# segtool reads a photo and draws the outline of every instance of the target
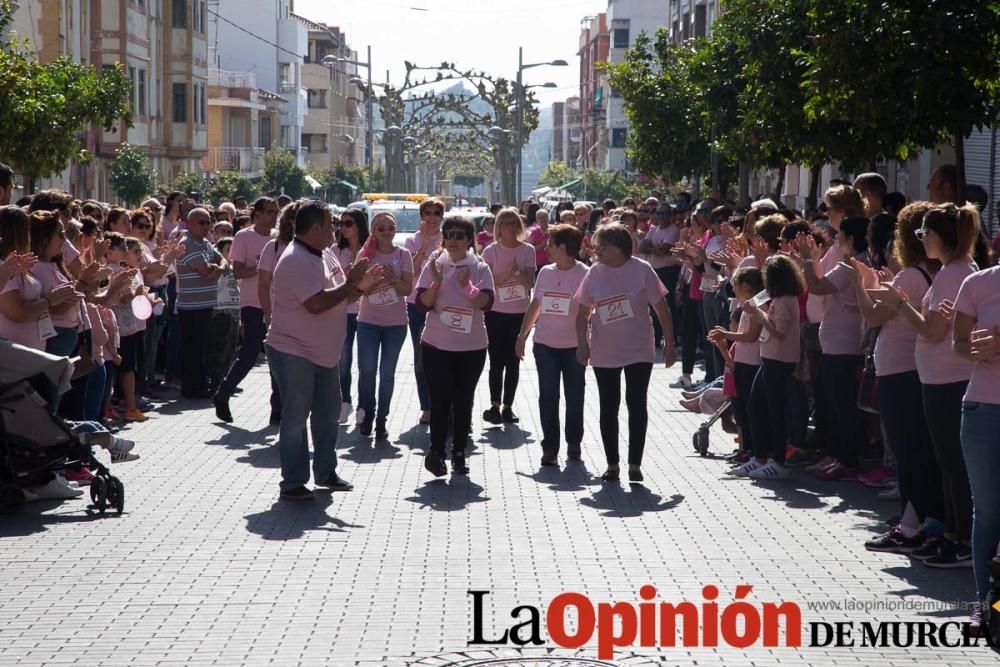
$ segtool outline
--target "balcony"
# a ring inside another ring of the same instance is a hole
[[[209,172],[226,171],[235,171],[252,178],[262,175],[264,167],[264,154],[266,149],[262,148],[238,147],[224,147],[220,148],[209,148],[204,159],[204,169]]]
[[[214,69],[208,70],[209,85],[227,88],[247,89],[256,90],[257,86],[255,73],[251,72],[239,72]]]

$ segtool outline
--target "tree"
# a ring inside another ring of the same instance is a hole
[[[550,161],[543,170],[538,179],[539,186],[540,185],[556,188],[577,178],[576,172],[562,161]]]
[[[202,192],[205,185],[204,179],[198,174],[187,172],[181,172],[167,183],[159,186],[158,190],[160,195],[167,195],[175,190],[186,194],[190,192]]]
[[[359,200],[362,192],[377,191],[368,188],[367,170],[359,166],[347,166],[339,162],[331,169],[312,172],[311,176],[323,186],[326,201],[343,205]],[[353,184],[357,189],[351,189],[348,183]],[[376,172],[376,180],[381,172]]]
[[[614,170],[604,170],[586,169],[578,174],[582,178],[584,199],[601,202],[606,199],[612,199],[619,203],[628,196],[643,198],[643,190],[639,185],[624,177],[622,173]]]
[[[214,173],[207,183],[205,188],[203,200],[214,204],[218,204],[224,201],[232,201],[239,195],[251,200],[255,199],[260,193],[259,186],[240,172],[228,171],[220,171]]]
[[[38,63],[26,41],[9,40],[9,29],[13,19],[10,0],[0,0],[0,117],[4,121],[0,139],[0,160],[9,164],[27,178],[32,192],[36,180],[59,172],[66,168],[71,160],[86,162],[90,156],[84,149],[81,140],[81,132],[92,125],[100,125],[106,131],[114,131],[116,123],[131,124],[132,113],[129,107],[131,85],[120,63],[104,67],[100,73],[92,66],[75,63],[65,57],[48,64]]]
[[[138,204],[146,197],[153,193],[155,185],[151,172],[150,161],[146,150],[124,143],[116,152],[114,157],[109,164],[109,171],[110,185],[117,195],[128,205],[133,206]]]
[[[300,198],[306,190],[305,171],[296,164],[295,157],[291,151],[275,146],[266,152],[264,158],[264,175],[262,181],[262,189],[265,194],[276,195],[283,193],[294,199]]]

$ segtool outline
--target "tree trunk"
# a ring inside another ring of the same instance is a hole
[[[960,206],[966,203],[966,165],[964,149],[964,139],[960,134],[956,134],[954,139],[955,147],[956,188],[955,195],[956,199],[955,203]]]
[[[822,164],[815,164],[810,167],[810,183],[806,203],[807,212],[811,212],[817,210],[817,204],[819,181],[821,176],[822,168]]]
[[[738,206],[747,207],[750,205],[749,187],[749,167],[746,162],[740,161],[739,166]]]
[[[29,177],[27,180],[27,190],[26,195],[31,195],[35,194],[36,188],[36,179],[33,177]]]
[[[779,170],[778,179],[773,198],[775,202],[780,204],[786,177],[786,172],[787,168],[786,165],[782,165]]]

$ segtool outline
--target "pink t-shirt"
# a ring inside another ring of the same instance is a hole
[[[579,304],[593,309],[590,319],[590,333],[591,365],[600,368],[618,368],[637,363],[654,363],[655,357],[652,322],[649,313],[649,306],[661,302],[666,294],[666,289],[649,264],[643,260],[633,257],[619,267],[613,268],[601,263],[592,265],[577,290],[575,299]]]
[[[771,300],[766,307],[770,319],[776,328],[785,336],[780,340],[765,328],[761,333],[760,358],[791,363],[797,363],[800,358],[799,301],[796,296],[783,296]]]
[[[268,235],[261,235],[251,226],[236,233],[231,244],[229,258],[231,263],[238,262],[247,267],[254,268],[258,266],[264,250],[272,237]],[[258,292],[258,275],[252,277],[240,279],[240,307],[246,307],[261,308]]]
[[[406,325],[408,321],[405,298],[396,293],[395,284],[383,286],[364,295],[360,300],[360,308],[357,321],[377,326],[389,327]],[[403,274],[410,277],[412,283],[413,267],[412,257],[409,252],[403,249],[396,248],[393,252],[389,253],[376,252],[373,263],[391,268],[398,281]]]
[[[917,338],[917,333],[902,314],[895,313],[881,328],[874,350],[874,359],[877,376],[885,376],[912,371],[917,368],[915,353]],[[911,303],[916,304],[921,302],[929,288],[929,282],[917,268],[907,267],[896,274],[891,283],[903,291]]]
[[[506,273],[512,266],[517,266],[521,274],[534,275],[536,268],[536,254],[533,246],[522,242],[512,249],[499,242],[495,242],[482,251],[482,258],[490,267],[493,277]],[[503,283],[496,284],[496,298],[492,308],[494,312],[511,314],[524,313],[530,301],[530,289],[525,287],[514,278],[510,278]]]
[[[157,261],[155,253],[158,246],[155,240],[144,240],[140,247],[144,265],[151,264]],[[153,281],[150,287],[162,287],[167,285],[169,281],[165,273],[164,276]]]
[[[649,229],[645,235],[645,240],[650,241],[654,247],[658,247],[664,244],[676,244],[679,238],[679,226],[671,224],[665,227],[656,226]],[[650,254],[647,259],[654,270],[670,266],[676,266],[680,264],[680,260],[676,257],[670,254],[660,255]]]
[[[328,368],[337,367],[346,335],[346,308],[344,302],[319,314],[312,314],[303,306],[306,300],[323,290],[340,286],[346,281],[343,271],[331,271],[331,263],[339,265],[332,253],[321,253],[296,239],[281,256],[273,272],[272,289],[272,317],[266,343],[280,352],[306,358],[316,365]]]
[[[69,279],[61,273],[55,263],[39,261],[31,270],[31,274],[42,284],[42,293],[47,294],[61,285],[69,283]],[[51,320],[54,327],[77,329],[82,325],[81,304],[76,306],[60,314],[51,314]]]
[[[422,275],[424,265],[417,263],[417,255],[422,253],[425,257],[423,261],[441,247],[442,237],[440,232],[435,233],[435,235],[428,237],[418,232],[407,238],[404,243],[404,249],[410,252],[414,262],[414,275]],[[415,282],[412,293],[407,297],[407,303],[415,303],[417,286]]]
[[[81,255],[80,251],[68,240],[64,238],[62,246],[62,253],[64,266],[68,266]]]
[[[421,338],[421,343],[445,351],[468,351],[485,349],[488,345],[483,310],[475,307],[458,284],[455,274],[459,267],[468,267],[470,284],[478,284],[480,291],[494,292],[493,277],[488,265],[471,252],[457,263],[453,262],[447,253],[443,252],[436,261],[443,275],[433,308],[427,312],[426,321]],[[416,290],[421,291],[430,287],[433,281],[430,268],[426,264],[417,282]]]
[[[480,250],[491,244],[494,240],[493,235],[484,230],[477,234],[476,239],[476,243]]]
[[[807,304],[806,308],[808,321],[814,323],[819,323],[823,320],[826,307],[827,296],[823,295],[809,294],[807,300]],[[838,263],[844,259],[844,254],[836,244],[833,244],[818,262],[819,270],[820,275],[824,275],[834,268]]]
[[[280,243],[277,238],[272,238],[265,245],[262,251],[257,265],[258,271],[264,271],[268,273],[273,273],[278,261],[282,254],[288,247]]]
[[[862,355],[861,345],[864,329],[864,322],[858,304],[854,279],[845,267],[838,264],[826,273],[825,277],[838,291],[831,295],[826,295],[824,316],[819,328],[819,337],[822,353],[829,355]]]
[[[8,318],[0,311],[0,334],[14,342],[30,348],[44,351],[45,343],[41,336],[40,320],[34,320],[26,322],[17,322]],[[8,281],[6,285],[0,293],[4,294],[14,291],[20,291],[20,297],[24,303],[35,301],[42,298],[43,290],[41,282],[28,273],[15,276]],[[47,320],[51,324],[48,315],[43,315],[42,319]]]
[[[100,318],[108,337],[103,353],[103,357],[105,361],[113,361],[120,346],[120,332],[115,314],[112,309],[104,307],[100,307]]]
[[[759,339],[749,343],[741,342],[736,342],[734,357],[735,362],[744,364],[760,366],[761,346]],[[750,317],[746,312],[742,312],[740,318],[738,330],[739,333],[746,333],[752,327],[752,321]],[[761,336],[763,339],[765,330],[763,330]]]
[[[955,305],[956,311],[966,314],[976,320],[973,329],[989,329],[995,336],[1000,335],[1000,267],[993,267],[968,276],[962,284]],[[971,379],[963,400],[994,404],[1000,404],[1000,356],[994,356],[990,360],[973,364]]]
[[[88,302],[86,306],[91,324],[91,356],[94,361],[99,364],[103,364],[105,360],[104,352],[110,338],[101,318],[100,312],[97,306]]]
[[[538,246],[538,244],[543,244],[535,249],[535,261],[537,266],[543,266],[548,264],[549,260],[544,243],[548,239],[550,234],[546,231],[543,231],[539,225],[535,225],[530,227],[527,233],[526,241],[533,246]]]
[[[917,337],[915,352],[917,369],[922,383],[934,385],[955,383],[970,380],[973,364],[955,354],[952,348],[952,323],[949,322],[945,336],[939,343],[932,343],[921,336]],[[929,311],[938,311],[943,300],[954,301],[965,278],[974,273],[977,269],[968,257],[950,263],[946,265],[935,275],[931,286],[924,296],[922,306]]]
[[[579,305],[573,298],[587,273],[588,267],[578,260],[569,270],[559,270],[554,263],[544,266],[537,275],[533,298],[538,302],[540,309],[533,337],[534,342],[558,349],[575,348],[577,344],[575,324]]]

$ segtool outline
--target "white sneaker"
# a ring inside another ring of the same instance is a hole
[[[362,408],[358,407],[355,413],[355,424],[359,424],[363,423],[366,415],[366,411]]]
[[[694,385],[690,378],[685,376],[682,376],[674,382],[667,385],[671,388],[678,389],[691,389]]]
[[[753,471],[763,467],[765,464],[758,462],[756,458],[752,457],[750,460],[736,468],[733,474],[739,477],[749,477]]]
[[[786,479],[790,476],[786,467],[776,463],[773,459],[769,459],[767,463],[749,472],[750,479]]]
[[[135,460],[139,458],[137,454],[130,453],[136,444],[132,441],[124,438],[116,437],[109,451],[112,463],[117,463]]]
[[[343,402],[342,405],[339,418],[339,423],[344,424],[348,422],[351,413],[352,405],[348,402]]]

